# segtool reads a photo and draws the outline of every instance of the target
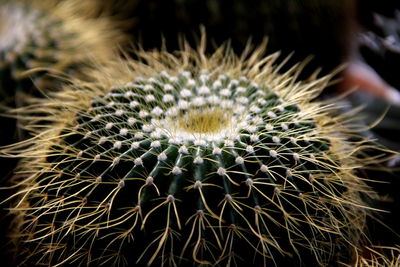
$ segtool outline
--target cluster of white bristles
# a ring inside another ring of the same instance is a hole
[[[120,136],[131,136],[139,140],[146,136],[155,140],[165,138],[172,144],[192,144],[196,146],[218,146],[221,142],[228,146],[233,146],[234,140],[240,140],[241,134],[248,135],[252,143],[258,141],[260,133],[271,133],[273,142],[280,143],[280,138],[276,135],[280,129],[287,132],[290,124],[298,125],[299,114],[291,114],[289,118],[277,118],[279,114],[285,111],[285,103],[267,88],[261,88],[255,83],[250,83],[246,77],[232,79],[225,75],[220,75],[213,81],[209,75],[203,72],[197,80],[191,77],[190,71],[183,71],[172,77],[165,71],[159,74],[159,79],[152,78],[146,79],[140,78],[123,86],[114,88],[106,96],[92,102],[106,103],[104,107],[112,109],[104,113],[98,108],[90,108],[89,113],[94,114],[92,121],[98,121],[107,120],[111,113],[117,117],[126,116],[126,125],[107,122],[104,126],[105,130],[110,130],[114,127],[118,127]],[[99,136],[99,144],[113,140],[105,136]],[[113,146],[118,149],[122,145],[121,141],[116,141]],[[97,129],[85,134],[86,138],[100,130]],[[125,98],[125,103],[118,102],[119,97]],[[151,146],[157,146],[160,141],[154,141]],[[133,142],[131,146],[137,146],[137,142]],[[295,143],[296,139],[292,137],[291,142]],[[274,125],[279,128],[274,130]]]

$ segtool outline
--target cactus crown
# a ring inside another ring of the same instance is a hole
[[[225,45],[209,56],[205,56],[203,41],[196,52],[185,44],[183,51],[172,54],[162,51],[147,52],[137,51],[138,61],[121,62],[93,72],[93,82],[75,81],[73,85],[55,94],[53,99],[38,99],[37,104],[26,109],[27,118],[32,120],[32,128],[39,132],[28,147],[23,142],[12,149],[25,158],[15,179],[23,187],[14,197],[21,196],[12,211],[19,215],[17,239],[27,241],[21,244],[28,262],[55,264],[66,263],[132,265],[139,263],[172,265],[186,263],[227,265],[238,264],[243,260],[256,264],[279,263],[287,258],[309,260],[326,265],[341,248],[357,245],[361,238],[366,208],[359,195],[368,189],[352,172],[359,163],[354,155],[360,147],[356,148],[347,140],[351,130],[344,126],[345,117],[330,114],[334,109],[329,103],[311,102],[328,83],[329,77],[302,82],[295,81],[303,65],[297,65],[283,75],[277,73],[280,66],[275,65],[276,54],[263,58],[264,46],[237,57]],[[34,114],[45,106],[51,125],[35,125]]]

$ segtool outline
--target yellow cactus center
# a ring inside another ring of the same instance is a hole
[[[178,118],[178,126],[186,132],[193,133],[214,133],[218,132],[229,125],[231,121],[232,116],[231,112],[221,108],[209,108],[205,109],[198,109],[190,110],[185,114],[180,115]]]

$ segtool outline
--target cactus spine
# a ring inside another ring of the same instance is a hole
[[[21,188],[14,198],[18,199],[11,211],[17,215],[15,240],[20,242],[20,255],[28,264],[123,265],[148,264],[173,266],[182,264],[207,265],[241,265],[244,261],[255,265],[281,264],[285,262],[310,262],[327,265],[338,260],[337,253],[348,259],[352,254],[353,248],[363,241],[364,220],[369,208],[360,197],[370,189],[352,171],[369,160],[362,162],[355,157],[363,146],[347,141],[355,132],[345,126],[346,116],[333,115],[335,107],[327,103],[311,102],[328,83],[329,77],[302,82],[296,81],[303,65],[299,64],[284,74],[276,73],[280,66],[274,63],[279,54],[263,57],[263,46],[239,57],[224,45],[211,55],[205,55],[204,38],[197,51],[184,44],[183,51],[172,54],[163,51],[137,52],[138,61],[117,62],[92,73],[92,82],[75,81],[50,99],[40,99],[24,111],[38,133],[30,142],[24,142],[2,152],[7,155],[21,157],[23,161],[14,180]],[[34,113],[45,108],[51,125],[35,125]]]
[[[400,265],[400,248],[397,246],[393,247],[381,246],[376,246],[378,247],[365,248],[365,252],[366,256],[364,255],[358,255],[357,262],[354,266],[365,267],[395,267]]]

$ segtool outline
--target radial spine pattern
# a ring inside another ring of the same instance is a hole
[[[277,74],[276,55],[262,58],[263,48],[238,58],[224,46],[209,57],[203,50],[194,51],[187,47],[174,55],[164,52],[138,52],[139,61],[122,62],[94,73],[92,83],[75,82],[74,86],[56,94],[53,100],[43,99],[26,110],[27,114],[47,108],[52,127],[45,125],[28,149],[24,144],[16,145],[13,150],[2,152],[9,154],[18,151],[17,156],[24,157],[20,173],[15,179],[22,187],[13,211],[17,215],[19,227],[15,234],[17,240],[25,240],[20,245],[27,262],[47,264],[122,265],[148,264],[173,266],[182,264],[241,265],[244,261],[256,265],[281,264],[289,262],[311,262],[327,265],[338,260],[337,253],[348,259],[354,246],[361,242],[365,214],[369,211],[359,196],[369,189],[352,172],[360,163],[354,156],[361,147],[356,148],[347,140],[351,131],[341,123],[345,117],[331,115],[333,109],[328,103],[311,102],[328,82],[328,77],[304,83],[296,81],[302,65],[296,66],[284,74]]]

